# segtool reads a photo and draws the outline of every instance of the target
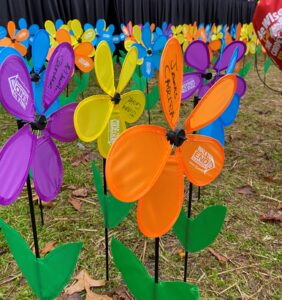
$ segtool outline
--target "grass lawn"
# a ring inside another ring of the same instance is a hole
[[[222,204],[227,206],[228,212],[223,230],[211,247],[218,253],[228,258],[227,262],[220,262],[207,249],[197,254],[189,255],[189,282],[199,285],[202,299],[282,299],[282,246],[281,223],[262,222],[260,218],[271,210],[277,211],[281,209],[282,157],[281,137],[282,133],[282,96],[271,92],[260,82],[253,67],[246,78],[248,86],[247,93],[242,100],[239,114],[234,124],[226,130],[225,165],[219,178],[210,185],[202,189],[200,202],[195,192],[191,215],[195,215],[209,205]],[[69,144],[57,143],[64,165],[64,178],[62,190],[55,201],[53,207],[44,209],[45,226],[41,226],[39,208],[35,207],[37,220],[40,249],[49,241],[55,241],[59,244],[74,241],[83,241],[83,249],[77,266],[76,274],[84,268],[94,279],[101,279],[105,277],[104,231],[102,217],[93,181],[89,158],[94,160],[98,166],[102,167],[102,161],[96,149],[96,142],[88,144],[77,141]],[[35,299],[8,249],[7,244],[1,234],[0,243],[0,299]],[[137,229],[134,205],[129,215],[118,227],[110,231],[110,236],[114,235],[132,249],[142,260],[152,275],[154,268],[154,241],[143,237]],[[183,262],[181,246],[171,230],[167,235],[161,238],[160,247],[160,279],[168,281],[183,279]],[[0,217],[17,229],[32,247],[32,236],[26,188],[24,189],[18,200],[8,207],[0,207]],[[16,131],[16,121],[0,107],[0,146],[4,143],[11,134]],[[98,293],[118,294],[122,283],[121,275],[111,261],[110,270],[110,282],[103,288],[94,290]],[[68,201],[73,189],[85,187],[89,194],[81,200],[82,206],[81,212],[76,211]],[[272,65],[267,75],[267,83],[273,87],[281,90],[282,74]],[[152,123],[165,125],[163,114],[159,104],[152,111]],[[192,108],[192,101],[188,101],[181,107],[181,125]],[[98,93],[97,81],[91,73],[90,86],[85,96]],[[184,206],[187,207],[188,185],[187,180]],[[145,112],[139,123],[147,123],[147,116]],[[81,297],[63,299],[84,299],[83,293]],[[150,82],[150,86],[157,83],[155,79]],[[260,67],[264,64],[261,58]],[[117,73],[120,67],[116,65]]]

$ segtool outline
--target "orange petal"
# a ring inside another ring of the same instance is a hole
[[[13,45],[12,44],[12,40],[10,38],[6,37],[4,37],[4,38],[0,40],[0,46],[4,46],[5,47]]]
[[[167,43],[163,51],[160,64],[159,81],[159,85],[161,101],[162,107],[166,118],[168,123],[173,130],[177,123],[179,118],[179,114],[181,99],[182,88],[183,70],[183,60],[181,46],[176,38],[171,38]]]
[[[93,59],[92,59],[89,57],[82,56],[78,55],[75,55],[75,65],[83,72],[89,72],[93,69],[94,65]]]
[[[131,202],[141,198],[148,192],[158,179],[164,167],[169,156],[171,147],[166,138],[166,133],[164,128],[150,125],[140,125],[129,128],[119,136],[113,144],[107,157],[106,172],[107,184],[112,194],[121,201],[126,202]]]
[[[238,23],[236,30],[236,40],[239,40],[240,39],[241,31],[242,26],[241,23]]]
[[[70,44],[71,44],[71,37],[69,33],[66,29],[61,29],[63,28],[59,29],[56,33],[56,39],[58,43],[61,43],[66,42]]]
[[[16,41],[21,42],[19,41],[23,41],[27,39],[28,39],[29,35],[29,31],[26,29],[21,29],[16,35]]]
[[[215,41],[211,41],[209,44],[209,48],[213,51],[218,51],[221,47],[221,40],[213,40]]]
[[[90,56],[93,50],[93,46],[91,42],[83,42],[79,44],[78,43],[78,47],[77,45],[74,50],[75,54],[75,55],[86,56]]]
[[[236,76],[232,74],[228,74],[219,79],[206,93],[185,121],[186,129],[189,132],[195,131],[207,125],[212,122],[220,116],[224,111],[227,107],[231,101],[236,91],[237,84],[237,80]]]
[[[183,169],[179,163],[176,156],[170,156],[159,178],[149,192],[138,202],[137,211],[137,220],[140,231],[146,236],[152,238],[160,237],[169,231],[176,221],[181,210],[184,194],[184,184]]]
[[[22,44],[18,42],[15,42],[13,45],[14,48],[21,53],[22,56],[25,56],[27,52],[27,48]]]
[[[8,33],[11,39],[14,39],[15,37],[16,26],[14,22],[13,21],[9,21],[7,25],[7,27]]]
[[[53,48],[50,48],[46,59],[48,60],[46,61],[49,61],[56,47],[51,47]]]
[[[193,135],[187,135],[187,139],[178,150],[180,153],[185,172],[186,175],[189,181],[198,186],[203,186],[208,184],[214,180],[220,173],[224,163],[224,150],[220,143],[216,140],[212,138],[205,136],[195,134]]]

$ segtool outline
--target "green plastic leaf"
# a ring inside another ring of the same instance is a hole
[[[128,288],[137,300],[185,300],[183,299],[192,300],[199,299],[199,291],[198,286],[187,283],[178,281],[174,282],[163,282],[155,283],[153,278],[148,273],[146,269],[139,259],[135,255],[135,254],[119,241],[117,239],[113,238],[111,242],[111,251],[113,256],[114,262],[116,266],[122,274],[123,279],[127,285]]]
[[[87,90],[89,81],[90,72],[85,72],[87,73],[82,73],[80,81],[80,85],[77,87],[79,87],[81,92],[85,92]]]
[[[247,62],[244,67],[242,67],[238,73],[238,75],[244,78],[246,77],[246,76],[249,72],[252,66],[252,62],[251,60]]]
[[[111,195],[104,195],[103,183],[101,174],[96,166],[92,160],[92,169],[94,181],[99,201],[103,216],[104,220],[104,224],[106,228],[110,229],[114,228],[120,224],[124,219],[128,215],[131,208],[134,204],[134,202],[130,203],[126,203],[119,201]]]
[[[116,64],[117,62],[117,55],[114,55],[113,58],[113,64]]]
[[[187,252],[193,253],[202,250],[210,245],[215,240],[222,228],[227,211],[226,207],[218,205],[214,205],[207,208],[194,218],[190,218],[188,219],[183,209],[182,210],[174,226],[173,225],[173,230],[177,236],[181,244]]]
[[[75,82],[76,86],[79,86],[80,85],[80,81],[81,81],[79,76],[78,76],[76,72],[75,72],[73,77]]]
[[[131,85],[130,89],[133,90],[137,90],[135,89],[143,91],[146,89],[146,78],[143,76],[140,77],[137,73],[134,73],[132,77],[132,79],[134,83],[135,84]]]
[[[146,100],[145,109],[149,110],[153,109],[156,104],[160,98],[159,91],[159,90],[158,86],[156,86],[152,88],[148,95],[146,95]]]
[[[265,75],[267,73],[271,65],[272,61],[270,57],[268,57],[268,58],[265,62],[263,71]]]
[[[122,50],[119,50],[119,53],[121,57],[125,58],[126,54],[126,52]]]
[[[82,247],[82,243],[72,243],[61,245],[52,251],[43,258],[36,258],[25,241],[18,232],[7,224],[0,218],[0,226],[7,241],[9,248],[13,255],[18,265],[31,288],[37,297],[42,300],[47,300],[54,299],[61,294],[62,291],[73,275],[80,252]]]
[[[77,86],[76,88],[72,90],[72,91],[69,95],[69,97],[66,97],[65,94],[62,93],[59,97],[60,105],[62,107],[68,104],[75,102],[77,102],[77,100],[81,91],[80,90]]]
[[[125,57],[119,57],[119,61],[121,65],[122,63],[123,65]]]
[[[262,48],[260,44],[256,47],[256,53],[259,54],[262,52]]]
[[[218,57],[214,56],[212,58],[212,65],[214,65],[217,60],[217,58]]]

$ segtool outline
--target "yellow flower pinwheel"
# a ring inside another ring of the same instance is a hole
[[[98,150],[105,159],[112,144],[121,133],[126,128],[125,123],[133,123],[140,117],[144,109],[145,103],[145,95],[139,90],[135,90],[121,94],[130,80],[135,70],[138,58],[138,52],[136,47],[132,47],[128,52],[125,58],[121,71],[117,88],[115,88],[114,81],[114,70],[111,52],[107,42],[103,41],[97,46],[95,57],[95,67],[97,80],[100,86],[107,95],[94,95],[87,98],[80,102],[77,107],[74,114],[74,126],[79,137],[82,141],[89,142],[98,139]]]
[[[183,30],[187,26],[185,23],[184,25],[180,25],[176,26],[173,25],[171,28],[173,35],[173,36],[177,38],[177,39],[181,46],[182,45],[184,41],[184,37]]]
[[[93,41],[95,37],[95,33],[94,29],[90,28],[85,31],[84,32],[81,24],[79,20],[75,19],[73,20],[71,20],[68,24],[70,27],[74,35],[72,37],[72,45],[74,46],[81,43],[86,41],[91,42]]]
[[[51,20],[47,20],[44,24],[45,29],[48,33],[50,37],[50,41],[51,47],[55,47],[59,44],[56,39],[56,34],[57,30],[55,24]],[[64,29],[68,31],[70,31],[69,30],[68,26],[64,24],[64,25],[61,26],[60,29]]]
[[[246,55],[250,53],[251,54],[255,54],[256,50],[257,41],[257,37],[254,30],[253,25],[253,23],[249,23],[251,24],[243,24],[242,28],[241,29],[241,33],[240,40],[244,42],[246,44],[247,48],[245,54]]]
[[[223,38],[222,26],[220,25],[216,26],[213,26],[213,30],[211,38],[212,41],[220,40],[224,39]]]

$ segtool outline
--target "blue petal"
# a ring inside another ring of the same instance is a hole
[[[105,20],[103,19],[99,19],[96,24],[96,30],[99,35],[102,35],[105,29]]]
[[[7,31],[5,27],[1,26],[0,27],[0,39],[2,39],[7,36]]]
[[[162,35],[158,37],[155,42],[153,46],[153,50],[154,52],[159,51],[163,49],[167,41],[167,37],[164,35]]]
[[[115,30],[115,26],[112,24],[110,24],[107,29],[108,34],[112,35],[113,34]]]
[[[40,28],[39,27],[37,24],[33,24],[29,27],[29,31],[30,35],[35,35]]]
[[[84,26],[84,31],[86,31],[88,29],[93,29],[94,31],[94,26],[89,23],[85,23]]]
[[[141,68],[143,76],[148,79],[152,78],[154,73],[154,65],[152,60],[152,56],[148,56],[144,58],[144,61],[142,65],[142,68]]]
[[[157,53],[154,53],[151,57],[152,62],[154,66],[154,69],[155,67],[158,71],[160,67],[160,65],[161,55]]]
[[[18,22],[18,25],[20,29],[26,29],[27,27],[27,22],[24,18],[20,18]]]
[[[138,52],[138,59],[145,58],[143,57],[147,56],[147,52],[146,49],[140,44],[136,43],[132,45],[132,47],[135,46],[137,48]]]
[[[224,145],[224,127],[222,123],[219,119],[216,119],[215,121],[211,123],[207,126],[199,130],[199,134],[211,137],[215,139],[220,142],[223,147]]]
[[[147,48],[152,48],[152,33],[149,25],[147,24],[145,24],[142,30],[142,40],[144,44]]]
[[[118,44],[121,40],[120,35],[114,35],[112,38],[112,40],[114,44]]]
[[[60,29],[64,24],[63,20],[61,19],[57,19],[55,23],[56,30]]]
[[[236,92],[231,102],[227,108],[220,117],[219,119],[220,119],[224,126],[230,126],[235,120],[239,110],[240,102],[240,98],[238,94]]]
[[[38,31],[34,38],[32,46],[32,58],[35,72],[39,72],[41,69],[46,59],[49,50],[50,44],[50,40],[49,35],[45,30],[42,30]]]

